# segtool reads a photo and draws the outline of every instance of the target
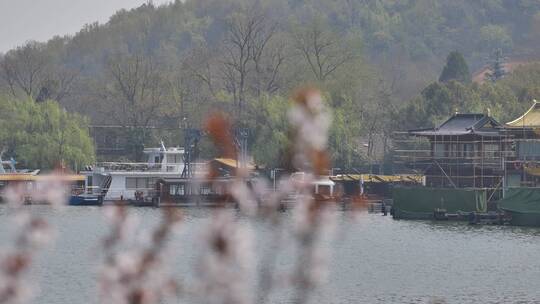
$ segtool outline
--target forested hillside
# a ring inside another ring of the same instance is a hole
[[[537,58],[540,45],[540,1],[536,0],[238,0],[185,0],[157,7],[150,3],[129,11],[119,11],[105,24],[89,24],[74,36],[55,38],[43,43],[31,42],[6,53],[0,59],[0,93],[22,99],[30,97],[37,102],[53,99],[70,111],[88,116],[93,124],[131,126],[125,136],[138,146],[156,144],[157,136],[145,131],[149,126],[173,129],[185,126],[199,127],[205,115],[212,111],[221,110],[230,114],[239,125],[249,127],[251,151],[259,162],[275,166],[288,137],[285,114],[291,90],[309,82],[322,88],[333,111],[330,145],[335,165],[342,168],[354,167],[368,160],[380,159],[391,146],[389,136],[393,130],[410,126],[419,127],[433,124],[458,109],[483,111],[488,107],[503,120],[529,106],[530,100],[540,92],[540,66],[527,66],[500,80],[478,85],[470,83],[470,76],[446,81],[441,73],[451,51],[462,53],[469,73],[487,64],[496,49],[506,56],[532,60]],[[181,133],[176,130],[162,132],[159,136],[181,144]]]

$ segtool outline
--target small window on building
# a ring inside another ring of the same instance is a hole
[[[436,143],[438,144],[434,144],[434,157],[439,157],[441,158],[445,156],[445,146],[444,144]]]
[[[464,144],[463,147],[464,157],[466,158],[470,158],[474,157],[474,144],[470,143],[466,143],[468,144]]]
[[[485,144],[484,147],[485,150],[484,157],[496,157],[498,153],[497,153],[499,150],[499,146],[496,144]]]

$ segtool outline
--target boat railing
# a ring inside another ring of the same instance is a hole
[[[149,196],[151,196],[155,190],[154,188],[139,188],[135,189],[117,188],[110,188],[107,192],[107,197],[109,197],[117,199],[123,198],[124,199],[128,199],[133,198],[135,192],[139,191],[142,192],[144,197]]]
[[[112,171],[166,171],[178,171],[183,169],[184,163],[154,163],[132,162],[100,162],[95,165],[96,168],[103,168],[103,170]]]
[[[182,171],[184,167],[184,163],[153,163],[131,162],[100,162],[95,164],[95,168],[107,171],[123,171],[127,172],[136,171],[161,172],[169,172]],[[196,172],[204,170],[208,167],[206,163],[192,163],[192,167]]]

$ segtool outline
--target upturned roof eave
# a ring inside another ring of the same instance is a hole
[[[540,104],[537,100],[533,101],[533,105],[523,114],[519,117],[512,121],[505,123],[505,127],[510,128],[514,128],[518,129],[521,128],[530,127],[528,128],[540,127],[540,124],[526,124],[526,117],[534,111],[538,109],[537,108]]]

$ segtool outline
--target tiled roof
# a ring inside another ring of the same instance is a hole
[[[494,119],[488,115],[475,113],[469,114],[465,114],[457,113],[451,117],[437,128],[410,130],[408,134],[422,136],[447,135],[459,135],[474,134],[482,136],[500,136],[500,129],[501,125]]]

